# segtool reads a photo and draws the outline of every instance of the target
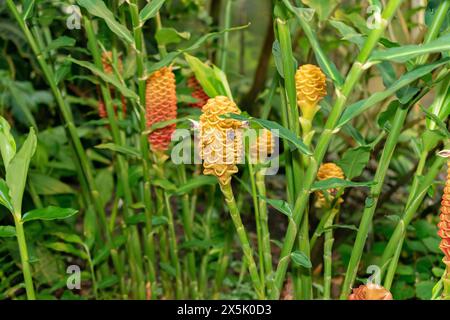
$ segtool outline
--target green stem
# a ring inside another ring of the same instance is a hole
[[[155,287],[156,276],[154,271],[155,269],[155,265],[154,238],[152,225],[153,207],[151,196],[151,183],[150,170],[149,143],[146,135],[140,135],[139,145],[142,157],[142,161],[144,180],[144,193],[143,195],[145,206],[147,244],[147,254],[150,266],[150,272],[149,277],[153,287]],[[146,57],[142,31],[142,25],[140,24],[138,2],[139,1],[135,0],[130,3],[130,10],[132,21],[134,38],[136,50],[136,64],[138,81],[139,101],[138,111],[140,128],[143,133],[146,129],[146,120],[144,107],[146,104],[146,92],[145,65]]]
[[[16,233],[20,254],[23,274],[27,296],[28,300],[35,300],[36,298],[35,293],[31,271],[29,260],[28,252],[24,230],[23,226],[23,222],[21,220],[21,214],[13,214],[14,218]]]
[[[223,36],[222,46],[221,51],[219,66],[223,72],[226,72],[228,56],[229,36],[229,32],[226,32]],[[224,15],[225,16],[224,23],[224,29],[226,30],[230,28],[231,26],[231,16],[232,10],[231,12],[232,4],[233,0],[227,0]]]
[[[249,157],[247,157],[247,161],[249,172],[250,181],[252,194],[253,204],[255,216],[256,228],[257,234],[258,252],[261,284],[263,292],[265,292],[265,280],[264,261],[264,257],[262,239],[262,229],[260,212],[258,200],[258,195],[253,164],[251,162]]]
[[[236,229],[236,231],[240,240],[245,258],[253,285],[258,297],[261,298],[264,296],[258,272],[255,261],[253,257],[253,250],[248,240],[246,231],[242,222],[241,218],[233,193],[230,183],[224,185],[220,184],[220,187],[230,212],[230,214]]]
[[[173,214],[171,207],[170,200],[168,195],[163,189],[163,194],[165,202],[167,213],[168,222],[169,240],[170,253],[172,262],[175,268],[176,284],[175,283],[176,293],[176,299],[183,299],[183,285],[182,280],[181,267],[178,255],[178,248],[176,235]]]
[[[393,121],[391,130],[389,134],[379,162],[378,167],[373,180],[376,184],[372,186],[370,191],[369,196],[366,200],[366,204],[359,227],[344,281],[341,294],[340,299],[347,299],[356,276],[359,264],[372,221],[376,208],[386,174],[393,154],[398,141],[398,138],[407,115],[409,108],[400,105],[397,110]]]
[[[325,232],[323,260],[324,258],[324,282],[323,286],[324,288],[323,295],[323,299],[327,300],[331,299],[331,291],[332,269],[332,250],[334,241],[333,232],[331,228],[334,218],[340,209],[331,208],[327,211],[330,211],[329,217],[326,222],[324,227],[328,228]]]
[[[355,85],[358,81],[365,70],[364,65],[378,42],[384,31],[388,22],[392,17],[402,0],[390,0],[382,14],[383,23],[377,28],[372,30],[369,35],[355,62],[352,66],[341,91],[337,90],[338,96],[327,121],[325,127],[320,136],[318,143],[304,177],[303,182],[303,189],[299,191],[294,210],[293,217],[290,221],[284,242],[276,272],[275,281],[276,286],[271,295],[271,299],[277,299],[280,293],[290,259],[289,259],[296,237],[298,227],[300,223],[309,198],[309,190],[316,177],[319,164],[321,163],[331,140],[334,135],[334,131],[340,117],[345,107],[347,100]]]
[[[182,213],[183,227],[185,232],[186,240],[191,242],[194,238],[193,233],[193,222],[191,216],[189,198],[189,194],[183,194],[182,197]],[[191,290],[191,294],[193,299],[198,299],[198,288],[197,275],[195,255],[194,251],[190,250],[188,254],[188,267],[190,284]],[[187,181],[186,174],[186,170],[184,164],[177,167],[181,185],[185,185]]]
[[[266,201],[262,198],[259,198],[258,201],[260,222],[263,253],[263,258],[265,274],[266,279],[270,279],[272,276],[273,270],[271,249],[270,236],[268,220],[268,210]],[[265,173],[265,169],[261,169],[256,171],[256,185],[258,194],[266,198]],[[268,281],[268,290],[270,293],[272,281]]]

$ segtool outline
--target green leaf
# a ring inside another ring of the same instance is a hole
[[[190,38],[190,33],[188,32],[178,32],[176,29],[172,28],[161,28],[156,32],[155,37],[159,45],[165,45],[173,43],[178,43],[182,40],[189,40]]]
[[[35,4],[35,0],[25,0],[24,2],[23,9],[21,14],[22,18],[24,21],[30,18],[34,9]]]
[[[432,296],[432,291],[435,284],[433,281],[429,280],[427,281],[423,281],[416,284],[416,295],[419,299],[424,300],[430,300]]]
[[[95,146],[95,148],[100,149],[105,149],[120,153],[125,155],[134,157],[141,158],[141,153],[135,149],[131,147],[127,146],[120,146],[116,144],[112,143],[106,143]]]
[[[292,151],[298,148],[300,152],[309,156],[313,154],[309,149],[297,135],[291,131],[276,122],[264,119],[261,119],[250,117],[245,116],[241,114],[240,115],[236,114],[229,114],[225,116],[235,119],[243,121],[248,121],[251,123],[255,123],[273,132],[271,133],[287,140],[290,144],[291,151]],[[275,132],[271,130],[276,130],[279,132]]]
[[[141,20],[141,24],[147,20],[152,18],[156,16],[158,12],[166,0],[153,0],[149,2],[148,2],[146,6],[143,8],[139,14],[139,19]]]
[[[50,176],[45,175],[37,173],[30,173],[29,178],[31,183],[35,189],[36,193],[40,195],[48,195],[67,194],[71,194],[76,193],[74,189],[68,185]]]
[[[14,227],[12,226],[0,226],[0,238],[5,237],[15,237],[16,235],[16,231]]]
[[[309,258],[302,252],[297,250],[291,253],[291,258],[294,264],[308,269],[312,267],[312,264]]]
[[[129,44],[133,44],[134,41],[131,32],[123,25],[116,20],[112,12],[105,5],[104,1],[98,0],[77,0],[78,4],[83,7],[92,15],[103,19],[112,32],[114,32],[118,37],[122,39]]]
[[[159,187],[167,191],[171,191],[176,192],[177,188],[174,184],[169,181],[165,179],[156,179],[152,181],[152,185],[158,186]]]
[[[330,15],[335,8],[341,1],[342,0],[302,0],[303,3],[316,11],[319,17],[319,20],[322,21],[326,20]]]
[[[123,96],[136,100],[138,100],[138,95],[133,91],[127,88],[124,84],[120,82],[114,74],[107,74],[102,70],[98,69],[95,65],[91,63],[86,61],[82,61],[75,59],[71,57],[67,57],[66,59],[76,64],[88,69],[93,73],[98,76],[104,81],[112,85],[118,89]]]
[[[380,50],[374,51],[369,59],[369,62],[392,61],[399,63],[405,62],[411,59],[422,55],[427,54],[438,52],[438,53],[448,51],[450,50],[450,34],[447,34],[425,44],[413,45],[405,45],[388,49],[382,51]]]
[[[223,96],[227,96],[231,99],[233,98],[227,94],[230,94],[225,88],[230,86],[223,84],[223,79],[218,77],[213,67],[211,67],[204,63],[199,59],[186,53],[185,52],[184,56],[190,67],[194,73],[196,78],[202,87],[206,94],[210,97]]]
[[[163,262],[160,262],[159,264],[161,269],[172,277],[175,278],[176,276],[176,272],[175,268],[171,265],[167,263]]]
[[[8,122],[4,118],[0,116],[0,153],[2,157],[5,168],[6,171],[9,164],[12,159],[16,153],[16,146],[15,141],[10,131],[10,126]]]
[[[360,48],[364,45],[364,37],[353,28],[342,22],[337,20],[330,20],[330,24],[335,28],[338,30],[342,37],[343,38],[340,39],[349,41],[355,44]]]
[[[112,287],[113,286],[119,282],[119,277],[116,275],[110,275],[100,280],[97,285],[98,289],[101,290]]]
[[[170,52],[161,60],[155,63],[149,62],[146,69],[147,70],[146,74],[149,75],[163,67],[167,66],[173,62],[177,57],[186,52],[192,51],[197,49],[206,41],[214,39],[218,37],[222,34],[228,32],[240,30],[246,28],[250,25],[249,24],[241,26],[225,29],[221,31],[210,33],[204,35],[199,38],[189,46],[185,48],[181,49],[177,51]]]
[[[282,57],[280,44],[278,40],[275,40],[272,47],[272,52],[277,70],[281,77],[284,78],[283,59]],[[298,65],[298,63],[293,56],[294,65]]]
[[[278,211],[282,213],[291,218],[293,215],[292,209],[289,204],[285,201],[280,199],[270,199],[261,195],[257,196],[264,200],[270,205]]]
[[[342,127],[346,123],[374,105],[382,101],[391,96],[396,92],[402,88],[410,84],[416,80],[427,74],[431,72],[435,69],[449,62],[450,58],[446,58],[436,62],[418,67],[412,71],[408,72],[403,75],[387,89],[383,91],[373,94],[367,99],[361,100],[353,104],[346,108],[339,121],[338,127]]]
[[[174,193],[178,195],[188,193],[194,189],[205,186],[210,185],[215,185],[217,182],[217,178],[213,176],[210,176],[200,175],[189,180],[176,190]]]
[[[22,200],[28,172],[29,164],[32,157],[36,149],[37,139],[33,128],[30,128],[29,134],[21,148],[12,159],[8,167],[6,174],[6,183],[9,189],[9,195],[11,199],[12,206],[15,214],[20,214],[22,207]]]
[[[291,11],[296,17],[310,44],[315,54],[316,59],[319,65],[322,70],[335,84],[338,87],[342,86],[344,80],[342,76],[333,62],[329,59],[327,54],[322,49],[316,35],[318,33],[313,31],[310,25],[310,20],[312,19],[312,15],[310,18],[311,9],[301,8],[294,7],[290,2],[290,0],[283,0],[283,3],[289,11]]]
[[[370,148],[365,146],[361,146],[353,149],[349,149],[344,153],[342,157],[337,163],[343,170],[347,179],[351,180],[356,177],[360,175],[367,164],[370,158]]]
[[[35,220],[47,220],[64,219],[73,216],[79,211],[71,208],[64,208],[49,206],[50,207],[40,209],[36,209],[28,212],[23,215],[22,222],[25,222]]]
[[[48,248],[56,251],[65,253],[73,255],[79,257],[83,259],[87,259],[87,254],[83,251],[68,243],[62,242],[53,242],[49,243],[45,243],[44,245]]]
[[[61,232],[51,232],[50,234],[66,242],[82,245],[84,246],[84,243],[82,239],[77,234]]]
[[[355,182],[347,180],[336,178],[329,178],[331,179],[322,180],[314,182],[310,190],[312,191],[321,190],[326,190],[339,188],[358,187],[368,187],[375,184],[376,183],[372,181],[364,182]]]
[[[5,181],[6,180],[0,179],[0,204],[4,206],[12,213],[14,212],[14,211],[11,200],[9,194],[9,189]]]
[[[438,132],[442,134],[444,136],[448,138],[450,138],[450,134],[447,128],[447,125],[437,116],[421,106],[420,105],[420,109],[425,113],[426,117],[434,121],[436,124],[438,128]]]
[[[43,52],[46,53],[50,52],[50,51],[58,49],[62,47],[73,47],[77,41],[73,38],[65,36],[60,36],[62,37],[59,37],[50,42],[46,47]]]

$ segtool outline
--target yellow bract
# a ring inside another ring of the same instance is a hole
[[[230,182],[232,174],[238,172],[237,164],[242,157],[242,122],[234,119],[226,119],[222,118],[223,115],[231,113],[237,114],[241,113],[235,103],[225,96],[218,96],[211,99],[203,106],[200,118],[200,155],[203,161],[204,175],[214,175],[218,178],[220,183],[224,185]]]

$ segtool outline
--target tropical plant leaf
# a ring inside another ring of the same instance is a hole
[[[29,134],[21,148],[12,159],[8,167],[6,174],[6,183],[9,189],[9,195],[11,199],[12,206],[15,214],[21,214],[22,200],[28,172],[29,164],[32,157],[36,149],[37,139],[33,128],[30,128]]]
[[[193,177],[195,178],[189,180],[176,190],[174,193],[179,195],[183,194],[188,193],[194,189],[205,186],[210,185],[215,185],[217,182],[217,178],[213,176],[209,176],[201,175],[199,176]]]
[[[10,162],[13,158],[16,153],[16,146],[15,141],[10,131],[10,126],[8,122],[4,118],[0,116],[0,153],[2,157],[5,168],[6,171]]]
[[[130,31],[123,25],[116,20],[112,12],[105,5],[104,1],[98,0],[77,0],[78,4],[83,7],[92,15],[100,18],[104,20],[106,24],[110,29],[114,33],[128,44],[133,44],[134,40]]]
[[[449,62],[450,58],[444,58],[436,62],[418,67],[412,71],[408,72],[403,75],[387,89],[383,91],[375,93],[368,98],[357,102],[353,104],[346,108],[339,121],[338,127],[342,127],[346,123],[374,105],[393,95],[394,93],[434,70],[435,69]]]
[[[291,253],[291,258],[294,264],[308,269],[312,267],[312,264],[309,258],[302,252],[297,250]]]
[[[100,149],[105,149],[120,153],[125,155],[134,157],[141,158],[141,153],[137,150],[131,147],[127,146],[120,146],[116,144],[112,143],[106,143],[95,146],[95,148]]]
[[[26,222],[34,220],[49,220],[64,219],[74,215],[79,211],[71,208],[64,208],[49,206],[50,207],[40,209],[36,209],[28,212],[23,215],[22,222]]]
[[[324,190],[340,188],[357,187],[368,187],[377,183],[372,181],[364,182],[355,182],[347,180],[336,178],[329,178],[331,179],[322,180],[314,182],[310,190],[313,191],[320,190]]]
[[[426,54],[449,51],[450,49],[450,34],[447,34],[425,44],[413,45],[405,45],[398,47],[390,48],[382,51],[380,50],[373,52],[369,59],[370,62],[391,61],[399,63],[405,62],[413,58]]]
[[[272,131],[272,135],[273,134],[287,140],[290,145],[291,151],[298,149],[302,153],[309,156],[313,154],[300,138],[298,138],[296,134],[276,122],[264,119],[260,119],[236,114],[229,114],[226,116],[237,120],[246,121],[252,122],[258,124],[260,126]]]
[[[351,180],[356,177],[360,175],[367,164],[370,158],[370,148],[365,146],[361,146],[356,148],[347,150],[342,157],[337,163],[343,170],[347,179]]]
[[[75,59],[71,57],[68,57],[67,60],[88,69],[93,73],[101,78],[101,79],[117,88],[123,96],[134,99],[134,100],[138,100],[138,95],[133,91],[129,89],[117,79],[117,77],[113,74],[107,74],[102,70],[98,69],[95,65],[91,63],[86,61],[82,61]]]
[[[139,16],[141,23],[143,23],[148,20],[156,16],[158,12],[166,0],[153,0],[149,2],[148,2],[146,6],[140,11]]]
[[[5,237],[15,237],[16,235],[16,231],[14,227],[12,226],[0,226],[0,238]]]
[[[0,204],[4,206],[12,213],[14,212],[14,211],[10,196],[9,195],[9,189],[5,181],[6,180],[0,179]]]

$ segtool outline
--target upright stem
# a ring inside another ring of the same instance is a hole
[[[264,295],[262,289],[256,264],[253,255],[253,250],[250,244],[243,224],[241,218],[233,193],[230,183],[224,185],[220,184],[220,187],[230,212],[230,214],[236,229],[236,231],[240,240],[245,258],[252,281],[255,289],[259,298],[262,298]]]
[[[259,197],[258,202],[261,231],[263,258],[265,274],[266,279],[270,279],[272,276],[273,270],[271,250],[270,235],[268,221],[268,211],[267,204],[265,200]],[[256,171],[256,183],[257,191],[261,196],[266,197],[265,174],[265,169],[261,169]],[[268,290],[270,293],[272,281],[268,281]]]
[[[220,59],[220,64],[219,62],[220,67],[223,72],[226,72],[228,56],[229,34],[227,31],[223,36],[222,46],[221,50]],[[226,4],[224,16],[225,17],[224,22],[224,28],[225,30],[230,28],[231,24],[231,20],[232,10],[231,12],[232,4],[233,0],[226,0]]]
[[[359,264],[369,230],[377,205],[379,197],[387,171],[401,131],[409,109],[399,105],[393,121],[392,127],[383,150],[374,179],[375,184],[371,188],[361,220],[347,270],[341,293],[340,299],[347,299],[348,296],[356,276]]]
[[[261,218],[260,214],[257,189],[255,177],[254,167],[250,160],[249,156],[247,159],[250,181],[252,194],[253,204],[255,216],[256,228],[257,234],[258,252],[260,272],[261,285],[264,292],[265,292],[265,282],[264,259],[263,254],[262,233]]]
[[[324,282],[323,286],[324,288],[323,295],[323,299],[327,300],[331,299],[331,291],[332,269],[332,250],[334,241],[333,232],[331,228],[334,218],[340,209],[330,208],[331,214],[326,222],[324,227],[328,228],[325,232],[323,260],[324,258]]]
[[[182,197],[182,214],[183,226],[186,238],[187,241],[191,241],[194,239],[193,232],[193,222],[191,216],[189,200],[189,195],[185,193]],[[198,299],[198,286],[196,264],[194,251],[190,250],[188,254],[188,268],[191,291],[192,299]],[[180,165],[178,168],[179,176],[181,184],[186,184],[187,180],[186,175],[186,170],[184,165]]]
[[[24,279],[26,290],[28,300],[34,300],[36,299],[32,277],[30,268],[28,252],[25,235],[23,226],[23,222],[21,221],[20,214],[13,214],[14,218],[16,233],[20,254]]]
[[[271,299],[277,299],[280,293],[290,259],[289,259],[295,240],[298,228],[302,219],[303,214],[309,198],[309,190],[316,177],[318,168],[324,157],[327,149],[331,140],[334,135],[334,130],[343,111],[348,98],[358,80],[366,69],[364,65],[381,37],[389,21],[403,0],[390,0],[382,14],[382,22],[378,28],[372,30],[369,35],[355,62],[352,66],[344,84],[342,90],[337,90],[337,99],[332,109],[323,131],[320,137],[312,158],[305,174],[303,182],[303,187],[298,194],[295,207],[294,208],[293,217],[290,221],[282,249],[275,277],[275,289],[271,295]]]

